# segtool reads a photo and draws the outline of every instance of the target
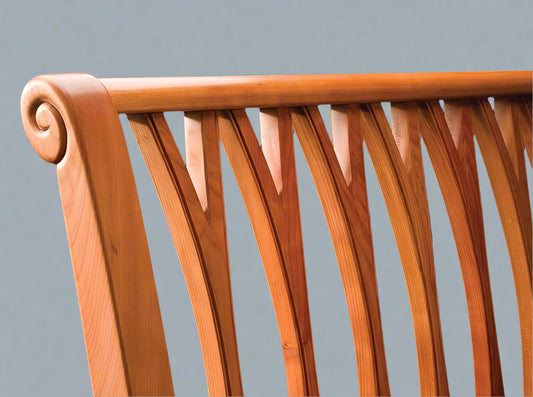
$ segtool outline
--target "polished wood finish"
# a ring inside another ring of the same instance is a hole
[[[511,95],[526,95],[531,93],[531,71],[511,72],[418,73],[407,74],[315,75],[270,76],[196,77],[101,79],[112,99],[119,113],[131,113],[160,112],[178,110],[194,110],[235,109],[253,107],[273,107],[302,106],[324,104],[343,104],[391,101],[395,102],[437,99],[451,99]]]
[[[121,395],[173,395],[173,386],[160,312],[139,203],[126,145],[116,110],[101,83],[91,75],[45,76],[30,81],[24,91],[21,104],[25,129],[31,141],[39,140],[34,147],[45,160],[57,163],[57,174],[76,284],[94,395],[98,396]]]
[[[410,179],[381,105],[377,104],[371,104],[363,106],[363,137],[374,166],[388,210],[401,258],[410,301],[417,349],[421,394],[425,396],[432,395],[445,395],[449,394],[443,347],[432,254],[431,238],[427,233],[426,220],[423,216],[425,212],[419,211],[420,198],[412,185],[414,178]]]
[[[507,102],[512,102],[512,109],[513,125],[521,132],[519,133],[522,144],[525,148],[529,159],[530,165],[533,165],[532,153],[533,149],[533,136],[532,120],[531,116],[532,112],[532,101],[531,97],[515,98],[516,99],[508,98],[497,98],[495,101],[495,108],[498,118],[499,109],[497,109]],[[507,145],[508,138],[507,137],[509,133],[504,131],[503,130]]]
[[[482,153],[500,215],[512,266],[518,303],[518,309],[520,318],[525,394],[532,395],[532,312],[533,308],[532,283],[532,244],[531,215],[529,203],[524,202],[523,186],[519,188],[519,177],[516,173],[494,113],[488,101],[483,98],[472,103],[471,107],[473,126],[480,149]]]
[[[503,395],[503,386],[491,295],[484,234],[482,213],[471,119],[461,103],[446,103],[446,116],[438,102],[433,101],[420,105],[418,111],[420,130],[440,186],[453,231],[463,276],[469,314],[473,351],[476,395]]]
[[[361,395],[390,395],[385,357],[373,256],[366,192],[362,190],[363,185],[353,186],[357,182],[364,182],[364,169],[356,167],[362,164],[362,152],[360,120],[357,109],[347,108],[336,108],[332,111],[334,135],[338,155],[334,150],[317,107],[292,108],[292,114],[295,130],[311,171],[320,197],[336,253],[347,302],[356,352],[359,381],[359,390]],[[341,143],[345,153],[341,153]]]
[[[276,111],[262,111],[262,138],[266,145],[262,152],[244,109],[217,113],[217,125],[221,140],[240,187],[262,258],[278,323],[285,363],[289,396],[318,395],[318,386],[315,365],[308,305],[298,201],[297,197],[294,155],[292,144],[292,129],[287,108]]]
[[[421,395],[447,395],[449,391],[441,330],[431,228],[420,139],[424,140],[446,205],[456,243],[465,288],[472,340],[476,395],[500,395],[504,392],[490,285],[474,140],[478,141],[499,210],[514,275],[520,321],[525,395],[532,395],[532,249],[531,208],[526,176],[532,159],[531,103],[531,71],[406,74],[103,79],[81,74],[41,76],[29,82],[22,95],[21,112],[28,139],[42,158],[56,165],[83,326],[94,395],[173,395],[173,387],[158,301],[134,178],[118,114],[125,112],[158,192],[185,277],[198,329],[210,395],[243,395],[232,301],[220,159],[220,140],[236,176],[257,240],[276,313],[290,395],[319,395],[308,302],[293,141],[294,128],[317,188],[336,253],[351,322],[361,395],[390,395],[379,304],[364,163],[364,142],[378,177],[398,245],[411,306],[419,366]],[[181,156],[162,111],[185,110],[186,162]],[[245,111],[247,107],[260,107],[261,145],[258,141]],[[331,104],[332,139],[330,139],[317,105]],[[391,124],[379,103],[391,100]],[[494,110],[487,98],[495,96]],[[444,111],[437,100],[445,100]]]
[[[186,114],[186,133],[188,149],[189,173],[184,163],[167,124],[162,114],[142,114],[129,116],[130,123],[159,195],[180,260],[191,299],[199,334],[210,395],[242,395],[242,391],[232,303],[222,190],[218,138],[216,134],[214,112],[204,112],[197,114]]]
[[[418,234],[420,242],[420,248],[426,251],[424,255],[426,259],[422,269],[428,293],[430,306],[434,314],[433,334],[435,354],[435,363],[437,382],[435,393],[448,394],[448,388],[444,358],[438,302],[433,253],[432,235],[422,158],[420,138],[420,128],[417,115],[417,105],[411,101],[404,103],[395,103],[391,105],[392,132],[410,184],[412,188],[412,200],[416,206],[419,217]],[[419,370],[421,377],[421,389],[428,388],[427,382],[434,382],[422,377],[423,372]],[[419,352],[419,368],[422,363],[422,359]]]
[[[514,272],[515,282],[519,304],[519,311],[521,324],[522,354],[524,376],[524,388],[529,395],[533,395],[532,339],[531,274],[531,259],[532,225],[530,200],[524,156],[524,145],[531,161],[531,137],[532,129],[531,108],[531,101],[523,100],[518,100],[506,98],[496,98],[495,103],[495,115],[518,182],[516,186],[519,203],[520,220],[522,225],[524,243],[529,244],[525,247],[529,257],[528,269],[524,269],[524,263],[515,258]],[[526,281],[529,274],[529,286],[525,285]],[[507,238],[509,247],[509,240],[516,238],[511,236]],[[521,276],[526,276],[526,280],[519,280]],[[500,209],[501,216],[506,216],[504,212]],[[510,234],[511,230],[505,233]]]

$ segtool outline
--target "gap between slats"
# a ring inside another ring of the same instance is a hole
[[[518,211],[524,214],[529,210],[529,218],[526,217],[526,225],[527,227],[527,222],[531,223],[531,219],[529,203],[529,196],[525,194],[527,193],[527,187],[524,192],[523,186],[524,186],[523,180],[527,183],[527,179],[522,171],[524,158],[523,151],[518,150],[517,153],[518,157],[512,157],[516,155],[512,146],[517,144],[513,140],[521,140],[528,139],[527,133],[528,119],[524,117],[524,109],[528,110],[527,109],[527,103],[520,105],[522,107],[512,107],[513,117],[514,122],[520,124],[521,128],[518,134],[518,137],[515,136],[510,138],[504,127],[502,127],[507,134],[503,137],[508,140],[505,141],[509,150],[511,150],[511,162],[514,169],[517,180],[516,187],[513,186],[513,181],[511,176],[511,184],[512,188],[520,192],[518,193],[511,193],[516,195],[517,199]],[[417,197],[417,201],[418,200],[423,197],[425,199],[424,177],[423,172],[419,150],[421,148],[415,149],[414,158],[413,154],[409,154],[410,149],[406,149],[405,142],[403,142],[399,136],[396,136],[396,143],[398,148],[398,152],[403,160],[403,164],[407,167],[406,170],[408,175],[408,179],[410,179],[409,186],[412,186],[407,189],[413,189],[413,191],[419,193],[414,193],[414,197]],[[420,252],[421,258],[428,258],[422,260],[424,261],[429,260],[426,265],[429,265],[429,269],[433,269],[431,246],[431,230],[429,222],[429,214],[426,201],[426,204],[419,202],[417,211],[422,211],[421,215],[416,215],[421,217],[421,219],[415,221],[415,226],[417,222],[421,222],[416,228],[421,227],[417,233],[421,236],[425,233],[427,238],[429,236],[429,242],[425,243],[418,243],[423,250],[426,249],[423,247],[429,247],[430,250],[425,253]],[[269,159],[268,164],[270,168],[269,171],[269,176],[273,176],[273,185],[278,194],[283,191],[283,183],[280,175],[282,170],[273,168],[271,166],[282,162],[282,156],[276,151],[280,147],[276,147],[276,141],[272,145],[271,135],[269,139],[268,133],[267,135],[263,136],[263,143],[268,142],[267,144],[274,148],[275,150],[271,151],[269,156],[268,148],[265,154],[267,159]],[[495,365],[497,366],[490,370],[492,371],[489,377],[493,383],[490,387],[493,393],[498,393],[499,390],[503,391],[503,389],[499,389],[501,381],[501,372],[498,376],[498,374],[501,370],[499,368],[499,358],[496,364],[491,360],[491,365]],[[201,181],[201,178],[192,176],[195,183],[195,189],[198,194],[199,202],[204,212],[207,208],[207,191],[206,187],[201,184],[197,184],[198,181]],[[496,102],[497,111],[496,115],[498,119],[498,123],[505,126],[506,124],[511,122],[504,119],[509,115],[503,113],[505,112],[510,112],[504,107],[508,104],[497,101]],[[434,284],[435,275],[430,273],[428,274],[429,280],[423,283],[429,282],[428,285],[431,291],[430,296],[436,294],[435,287],[430,285],[433,283]],[[196,169],[190,169],[189,172],[193,175],[197,174],[198,175],[202,175],[205,170],[201,167],[196,167]],[[350,183],[352,176],[349,171],[345,168],[343,168],[344,174],[344,178]],[[394,111],[398,116],[398,109],[402,108],[393,104],[393,126],[398,119],[395,120]],[[207,166],[206,159],[196,159],[196,165],[202,163],[203,167]],[[476,208],[471,210],[472,213],[476,213],[481,211],[480,203],[478,203]],[[382,118],[381,126],[378,121],[378,128],[382,130],[381,133],[383,133],[382,129],[386,127],[383,123],[383,116],[378,116]],[[488,294],[489,298],[488,306],[492,311],[492,304],[490,300],[490,289],[489,292],[484,292],[484,294]],[[486,329],[490,331],[490,332],[495,332],[495,329],[494,325],[488,325]],[[442,349],[442,341],[438,342],[437,338],[437,345],[434,345],[433,348]],[[529,276],[531,279],[531,255],[529,252]],[[447,390],[447,381],[442,388],[444,389],[440,389],[442,393],[446,394]],[[341,158],[341,165],[346,163],[346,159],[342,160],[342,154],[337,153],[337,157]],[[497,342],[494,342],[494,346],[496,346],[496,356],[492,352],[490,357],[498,357],[497,350]],[[410,161],[414,161],[419,164],[413,169],[411,165],[410,166]],[[192,158],[191,163],[195,163],[194,158],[194,154],[197,150],[191,148],[193,154]],[[437,303],[436,310],[437,322],[441,322],[438,315],[438,303]],[[531,251],[531,245],[525,247],[526,259],[528,250]],[[367,115],[364,116],[367,117],[367,127],[376,121],[369,122],[369,119]],[[476,248],[477,252],[484,251],[484,246],[480,246],[480,248]],[[442,377],[440,378],[446,380],[446,373],[444,368],[444,375],[436,375]],[[465,182],[459,182],[460,190],[465,191],[463,186],[461,185]],[[267,116],[272,113],[264,111],[262,116]],[[487,105],[484,105],[485,117],[488,110]],[[402,129],[407,127],[395,127],[392,131],[398,131],[398,128]],[[480,394],[480,390],[487,390],[481,388],[477,385],[478,392],[476,393]],[[198,121],[194,117],[190,118],[188,119],[193,121],[193,123]],[[531,366],[531,363],[527,364],[527,359],[524,364],[525,369],[527,365]],[[526,233],[528,229],[522,229],[522,234]],[[368,106],[371,110],[373,105],[363,105],[363,107]],[[487,277],[488,281],[488,270],[483,277]],[[441,331],[437,331],[435,335],[439,336]],[[469,151],[468,155],[471,156],[474,154]],[[444,357],[441,351],[442,357],[442,362],[444,362]],[[414,104],[416,110],[416,106],[425,106],[423,105],[418,105]],[[425,128],[432,128],[427,126],[427,119]],[[476,167],[474,162],[474,173],[476,173],[475,169]],[[374,106],[373,111],[375,112],[377,108]],[[404,113],[400,118],[406,117]],[[267,193],[267,197],[269,194],[273,196],[273,193]],[[477,184],[477,179],[472,183]],[[474,226],[474,228],[480,228],[480,226]],[[438,390],[442,386],[436,386]],[[489,122],[489,126],[491,122],[495,125],[490,119]],[[531,123],[531,119],[529,119],[529,126]],[[372,117],[376,118],[375,113]],[[526,341],[526,350],[527,348],[527,339]],[[518,145],[521,149],[523,146]],[[526,382],[525,388],[528,387]],[[500,113],[498,113],[498,109],[500,109]],[[333,140],[335,140],[335,136],[333,136]],[[439,368],[439,363],[436,368]],[[478,126],[477,129],[482,128]],[[194,143],[192,140],[190,144]],[[408,128],[414,128],[412,125],[411,127]],[[434,109],[438,109],[435,106]],[[194,146],[188,146],[192,148]],[[509,167],[506,164],[505,167]],[[495,194],[499,194],[497,191]],[[482,222],[481,224],[481,230],[482,228]],[[491,327],[494,329],[491,331]],[[313,360],[313,366],[314,364],[314,358]],[[477,376],[476,379],[480,379]],[[410,122],[407,120],[408,124]],[[478,125],[480,122],[478,120]],[[515,190],[510,190],[513,192]],[[482,273],[484,271],[482,268]],[[498,381],[498,377],[500,378]],[[409,138],[412,139],[413,137]],[[305,274],[304,279],[305,281]],[[189,158],[189,152],[188,155]],[[522,311],[523,314],[523,308]],[[312,346],[311,349],[312,352]]]

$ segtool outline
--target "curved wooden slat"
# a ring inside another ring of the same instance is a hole
[[[187,153],[191,163],[191,171],[195,184],[191,179],[166,122],[163,114],[141,114],[128,116],[132,128],[157,190],[178,253],[191,300],[196,321],[203,355],[209,394],[213,396],[228,395],[243,395],[240,374],[233,311],[221,183],[220,160],[215,124],[215,116],[212,111],[201,114],[186,114]]]
[[[427,269],[428,275],[434,284],[435,272],[433,260],[433,251],[431,227],[425,182],[418,121],[418,110],[416,102],[408,102],[406,103],[391,103],[391,122],[392,132],[397,145],[410,182],[412,186],[417,207],[420,212],[425,235],[427,240],[425,245],[430,251],[430,255],[431,260]]]
[[[238,182],[254,231],[264,266],[277,318],[285,363],[289,395],[319,395],[315,366],[308,306],[298,201],[295,181],[296,177],[292,144],[292,131],[289,115],[286,109],[263,110],[261,114],[262,128],[262,136],[266,145],[263,154],[244,110],[217,113],[217,125],[223,145]]]
[[[516,115],[519,121],[518,121],[520,133],[522,140],[522,142],[526,149],[529,159],[530,165],[533,166],[533,160],[532,156],[533,146],[533,139],[532,116],[532,101],[531,97],[527,98],[522,98],[517,105],[517,113]]]
[[[524,157],[524,146],[528,152],[528,156],[531,149],[531,141],[527,142],[530,139],[526,136],[531,133],[531,117],[528,113],[527,104],[520,98],[508,98],[500,97],[494,99],[494,107],[495,115],[516,174],[519,180],[519,185],[522,186],[525,174]]]
[[[376,351],[376,360],[378,371],[378,395],[383,395],[390,392],[388,384],[385,355],[383,348],[383,339],[375,270],[373,243],[367,194],[363,145],[360,106],[351,106],[337,105],[330,108],[333,147],[347,185],[352,195],[350,199],[352,206],[348,212],[354,214],[358,219],[351,228],[358,230],[357,239],[357,246],[358,258],[362,263],[364,283],[368,296],[367,302],[372,313],[372,323],[376,323],[373,329]],[[336,164],[333,159],[330,164]],[[336,169],[336,165],[331,166]]]
[[[57,172],[79,303],[93,391],[95,396],[124,395],[173,395],[173,387],[163,328],[145,232],[135,184],[125,141],[117,113],[104,87],[92,75],[67,75],[43,76],[33,80],[24,89],[21,105],[26,132],[37,139],[36,149],[42,157],[57,164]]]
[[[446,102],[446,118],[438,101],[418,106],[418,115],[420,123],[420,132],[423,138],[442,192],[443,198],[447,209],[455,240],[463,276],[471,329],[476,394],[481,396],[488,395],[503,395],[503,386],[491,295],[480,197],[471,121],[463,111],[460,103],[457,107]]]
[[[395,235],[403,267],[410,301],[417,347],[421,395],[445,395],[449,394],[446,371],[436,288],[434,277],[432,250],[428,243],[426,221],[417,204],[415,189],[412,185],[383,110],[379,104],[371,104],[363,106],[363,138],[366,144],[382,189]]]
[[[436,283],[431,224],[426,190],[421,148],[417,106],[414,102],[397,104],[391,104],[391,120],[392,132],[395,140],[407,174],[408,179],[412,187],[413,195],[420,217],[421,226],[422,230],[420,238],[424,240],[420,244],[427,252],[428,261],[424,270],[431,293],[436,295]]]
[[[205,258],[211,263],[208,268],[209,276],[219,314],[220,328],[226,364],[230,395],[242,395],[243,393],[239,364],[233,309],[227,240],[220,154],[220,144],[216,124],[216,114],[212,111],[204,112],[188,112],[184,113],[187,169],[199,198],[210,227],[209,236],[201,236]],[[216,242],[217,248],[222,251],[224,261],[220,262],[220,257],[206,251],[213,250],[211,242]],[[203,184],[203,189],[198,187]]]
[[[353,206],[349,212],[354,214],[358,218],[356,223],[352,224],[352,230],[358,230],[357,236],[357,254],[362,265],[364,286],[371,319],[376,361],[377,383],[376,395],[386,395],[390,393],[384,347],[376,276],[374,259],[372,234],[366,184],[360,106],[351,106],[337,105],[330,108],[333,149],[343,172],[348,188],[352,195],[350,199]],[[363,395],[363,390],[360,385],[360,395]],[[357,361],[365,362],[363,357]],[[333,160],[331,164],[337,164]],[[365,352],[359,354],[364,356]]]
[[[532,123],[531,114],[523,100],[517,99],[495,98],[495,115],[504,141],[516,175],[518,184],[517,186],[520,202],[520,213],[521,219],[524,224],[525,240],[531,242],[532,238],[532,225],[530,201],[524,154],[524,146],[530,150],[531,140],[527,138],[528,132],[530,138],[532,131]]]
[[[472,105],[473,126],[489,177],[500,215],[511,261],[516,289],[521,332],[524,380],[524,395],[533,395],[532,376],[532,313],[533,307],[532,298],[532,249],[531,232],[528,228],[527,214],[523,211],[523,201],[520,194],[519,180],[514,170],[512,161],[499,128],[493,111],[487,100],[480,100]]]
[[[420,229],[419,233],[420,245],[426,251],[427,262],[424,263],[424,276],[426,280],[429,294],[437,296],[435,268],[433,250],[432,232],[428,202],[426,190],[421,147],[417,104],[414,102],[400,103],[391,103],[391,120],[392,132],[395,140],[407,174],[408,179],[412,187],[413,196],[420,219]],[[439,314],[438,299],[431,300],[431,304],[435,305],[432,309]],[[442,341],[436,345],[436,349],[442,349]],[[440,351],[437,356],[444,357],[444,352]]]
[[[383,341],[370,229],[364,174],[361,139],[360,135],[358,107],[340,107],[332,109],[332,124],[337,153],[336,155],[317,107],[292,108],[292,118],[299,141],[308,163],[320,197],[338,260],[351,322],[357,360],[360,395],[390,395]]]
[[[532,224],[530,200],[527,177],[526,165],[524,157],[524,145],[525,147],[531,164],[532,139],[531,141],[532,128],[531,107],[531,100],[511,98],[495,98],[495,115],[514,169],[518,184],[517,188],[520,202],[520,217],[523,224],[524,239],[526,243],[532,241]],[[525,375],[529,371],[529,377],[524,376],[524,393],[529,395],[533,394],[532,388],[531,371],[531,353],[527,356],[531,343],[524,339],[524,333],[528,331],[531,338],[531,329],[527,330],[522,333],[523,347],[523,370]],[[531,320],[527,320],[529,325],[531,327]],[[531,246],[526,248],[531,251]],[[524,324],[526,328],[528,324]]]

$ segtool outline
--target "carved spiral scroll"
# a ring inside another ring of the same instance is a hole
[[[21,104],[21,111],[25,132],[31,144],[37,153],[46,161],[57,164],[63,158],[66,151],[67,143],[67,133],[65,123],[61,114],[46,94],[46,90],[42,81],[32,80],[25,88],[22,95]]]

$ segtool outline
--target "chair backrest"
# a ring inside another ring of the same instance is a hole
[[[363,158],[363,141],[372,161],[385,199],[403,267],[411,307],[419,367],[421,395],[449,395],[436,288],[432,238],[421,153],[421,137],[429,154],[448,211],[462,271],[471,329],[476,395],[503,395],[503,387],[489,278],[474,142],[475,135],[490,179],[505,234],[515,282],[520,322],[525,395],[532,395],[532,245],[531,214],[524,150],[532,162],[531,71],[409,74],[98,79],[84,74],[38,76],[27,84],[22,95],[21,110],[27,136],[41,157],[57,165],[57,174],[72,259],[93,388],[95,395],[170,395],[174,392],[158,300],[135,182],[118,114],[125,112],[155,184],[179,256],[196,319],[210,395],[241,395],[242,389],[233,314],[219,148],[222,143],[241,190],[260,250],[278,323],[290,395],[318,395],[318,388],[310,324],[292,134],[294,130],[317,187],[337,257],[352,327],[361,396],[390,394],[382,331]],[[181,156],[162,112],[185,111],[186,162]],[[260,108],[261,145],[258,141],[244,109]],[[331,104],[331,140],[317,105]],[[391,102],[391,125],[380,102]]]

